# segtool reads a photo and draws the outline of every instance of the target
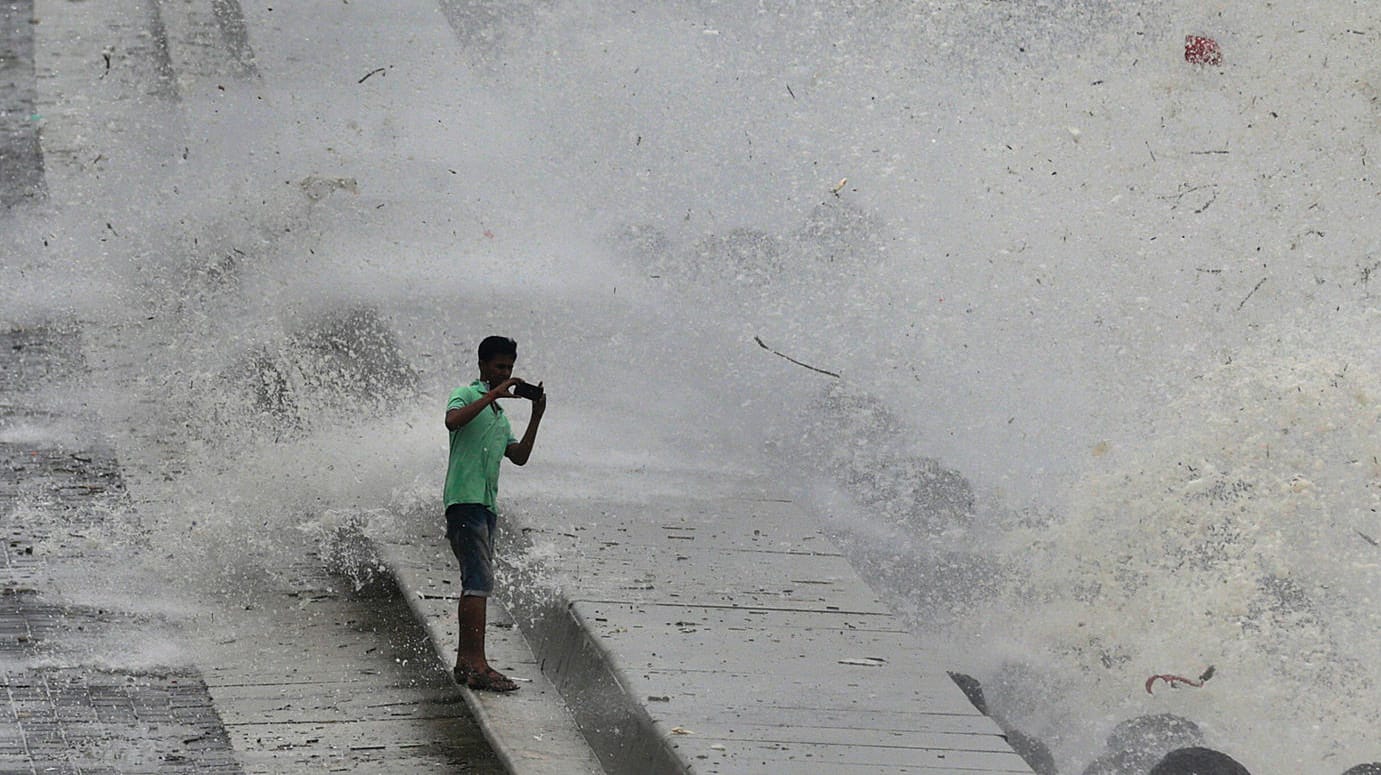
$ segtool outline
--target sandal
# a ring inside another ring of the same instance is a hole
[[[476,691],[486,691],[500,693],[515,691],[519,688],[515,682],[492,668],[483,671],[458,663],[453,672],[456,682]]]

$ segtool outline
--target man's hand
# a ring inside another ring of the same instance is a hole
[[[541,397],[533,401],[532,413],[523,437],[520,441],[511,444],[506,448],[505,455],[515,464],[521,466],[527,464],[532,451],[540,422],[546,407],[546,395],[544,391]],[[542,387],[543,383],[539,382],[538,387]]]
[[[543,382],[539,382],[537,387],[543,390],[541,397],[533,401],[532,412],[534,417],[540,417],[545,411],[547,398],[543,386]]]
[[[504,398],[515,397],[512,391],[513,387],[518,384],[523,384],[523,380],[516,377],[512,377],[505,380],[492,388],[489,392],[496,398]]]

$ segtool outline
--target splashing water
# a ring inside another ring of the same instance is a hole
[[[636,459],[651,438],[659,455],[751,458],[763,449],[789,467],[860,566],[928,640],[953,646],[1005,716],[1052,746],[1063,772],[1080,772],[1118,721],[1167,711],[1190,718],[1257,773],[1330,771],[1380,756],[1370,724],[1378,696],[1379,408],[1373,158],[1379,135],[1376,51],[1381,12],[1363,1],[1266,9],[1246,2],[792,3],[509,3],[500,13],[446,0],[324,10],[245,5],[260,79],[185,92],[176,106],[142,99],[112,105],[101,173],[51,181],[52,202],[8,214],[0,285],[6,323],[79,318],[91,379],[65,381],[52,400],[107,416],[157,546],[180,550],[175,572],[194,578],[203,563],[245,573],[276,565],[276,530],[349,523],[367,531],[436,492],[444,453],[435,410],[451,383],[469,378],[475,341],[495,329],[520,339],[523,367],[554,391],[547,454],[593,441],[562,436],[560,413],[606,417],[613,392],[628,430],[611,431],[609,459]],[[1201,689],[1142,691],[1151,673],[1196,674],[1211,663],[1217,675]],[[1221,66],[1185,63],[1183,38],[1211,35],[1224,51]],[[763,348],[840,376],[806,371]]]

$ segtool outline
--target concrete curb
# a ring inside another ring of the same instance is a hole
[[[459,688],[468,708],[481,728],[487,741],[497,757],[509,773],[522,773],[518,758],[504,735],[500,734],[496,723],[473,691],[461,685]],[[439,640],[437,629],[429,625],[429,613],[424,605],[424,599],[415,594],[409,594],[408,589],[392,565],[386,565],[391,582],[399,589],[401,595],[406,601],[417,622],[426,629],[434,650],[444,666],[446,656],[449,652],[447,646]]]
[[[489,598],[487,646],[489,660],[522,684],[518,692],[500,695],[474,691],[460,686],[460,691],[489,744],[508,772],[518,775],[593,775],[604,772],[594,752],[580,733],[561,693],[543,673],[527,639],[500,598]],[[436,520],[429,515],[402,515],[401,528],[408,537],[394,540],[375,539],[372,543],[388,574],[406,599],[410,610],[427,632],[436,656],[447,670],[453,667],[457,629],[455,607],[458,590],[450,581],[455,572],[453,560],[443,538],[436,531]]]
[[[518,566],[511,561],[501,561],[513,580],[504,596],[523,624],[543,673],[553,682],[572,710],[577,725],[609,775],[670,775],[690,772],[690,765],[666,744],[647,708],[629,691],[632,684],[607,650],[593,634],[594,630],[582,616],[575,601],[534,591],[544,589],[539,583],[524,583],[545,570],[539,565]],[[512,523],[504,540],[515,544],[516,555],[531,555],[532,546],[521,527]]]

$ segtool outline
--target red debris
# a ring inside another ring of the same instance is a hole
[[[1185,40],[1185,49],[1184,56],[1186,61],[1193,64],[1218,65],[1222,64],[1222,52],[1216,40],[1207,37],[1192,35],[1186,35]]]
[[[1158,674],[1150,676],[1145,683],[1145,689],[1148,694],[1153,694],[1153,684],[1159,679],[1172,688],[1177,688],[1180,684],[1195,687],[1202,687],[1215,673],[1215,667],[1210,665],[1196,680],[1173,674]]]
[[[1196,687],[1201,687],[1203,682],[1188,678],[1171,674],[1157,674],[1149,677],[1145,683],[1145,689],[1148,694],[1153,694],[1153,686],[1156,680],[1161,680],[1173,688],[1180,684]]]

